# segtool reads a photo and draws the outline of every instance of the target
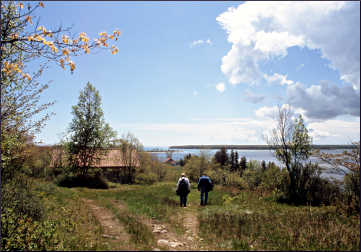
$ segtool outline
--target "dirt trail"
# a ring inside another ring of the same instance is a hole
[[[130,236],[125,230],[123,225],[116,218],[111,211],[103,207],[98,206],[93,200],[87,199],[82,199],[92,212],[103,228],[103,232],[102,237],[109,239],[109,242],[115,244],[116,248],[120,250],[123,249],[127,249],[129,244]]]
[[[150,224],[156,239],[158,247],[153,248],[154,251],[160,250],[160,248],[170,250],[177,251],[198,250],[199,248],[198,225],[198,220],[196,214],[190,209],[180,209],[178,216],[176,217],[176,221],[183,224],[183,226],[185,229],[185,235],[179,235],[172,230],[170,224],[162,223],[158,221],[154,220],[150,220],[148,225]]]
[[[199,244],[201,240],[198,236],[198,220],[194,209],[188,208],[181,208],[177,216],[175,222],[182,223],[185,230],[184,234],[180,235],[175,232],[170,223],[162,223],[156,219],[145,218],[141,221],[149,227],[152,231],[156,241],[153,251],[168,250],[178,251],[197,250],[201,249]],[[88,199],[82,199],[86,204],[100,223],[104,231],[101,237],[109,239],[109,242],[115,245],[116,249],[123,250],[130,247],[129,246],[130,235],[125,231],[124,227],[117,219],[110,210],[97,205],[95,201]],[[112,204],[123,212],[127,207],[117,201],[113,201]]]

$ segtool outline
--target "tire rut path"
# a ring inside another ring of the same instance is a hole
[[[97,205],[95,201],[90,199],[82,199],[92,212],[103,228],[103,232],[102,237],[109,239],[109,242],[113,244],[115,248],[120,250],[129,248],[130,235],[126,232],[124,227],[109,209]]]

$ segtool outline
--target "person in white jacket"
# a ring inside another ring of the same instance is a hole
[[[181,176],[178,181],[176,191],[177,195],[181,196],[180,197],[180,204],[181,208],[182,206],[186,207],[187,200],[187,196],[190,192],[190,184],[189,180],[185,175],[185,173],[182,173]]]

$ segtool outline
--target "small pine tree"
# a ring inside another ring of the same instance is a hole
[[[215,157],[216,162],[221,164],[222,167],[228,164],[229,160],[226,150],[225,146],[224,148],[223,146],[219,151],[216,152],[214,157]]]
[[[236,150],[235,155],[235,171],[238,172],[240,170],[239,159],[238,153]]]
[[[232,148],[230,156],[230,160],[231,168],[230,166],[232,173],[235,169],[235,154],[233,150]]]
[[[266,164],[265,159],[264,161],[263,159],[261,163],[262,171],[265,171],[267,167],[266,168]]]
[[[241,177],[243,173],[247,167],[247,161],[245,156],[243,156],[240,161],[240,171]]]

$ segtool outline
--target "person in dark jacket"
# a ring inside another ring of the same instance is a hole
[[[204,174],[199,178],[198,185],[198,191],[202,192],[201,193],[200,198],[201,200],[200,205],[205,206],[203,205],[207,205],[208,196],[208,192],[212,190],[213,188],[213,184],[210,178],[205,174]],[[204,201],[203,199],[204,197]]]
[[[178,181],[176,190],[176,194],[180,196],[180,204],[181,208],[182,206],[186,207],[187,200],[187,196],[190,192],[190,184],[189,180],[185,175],[185,173],[182,173],[181,176]]]

